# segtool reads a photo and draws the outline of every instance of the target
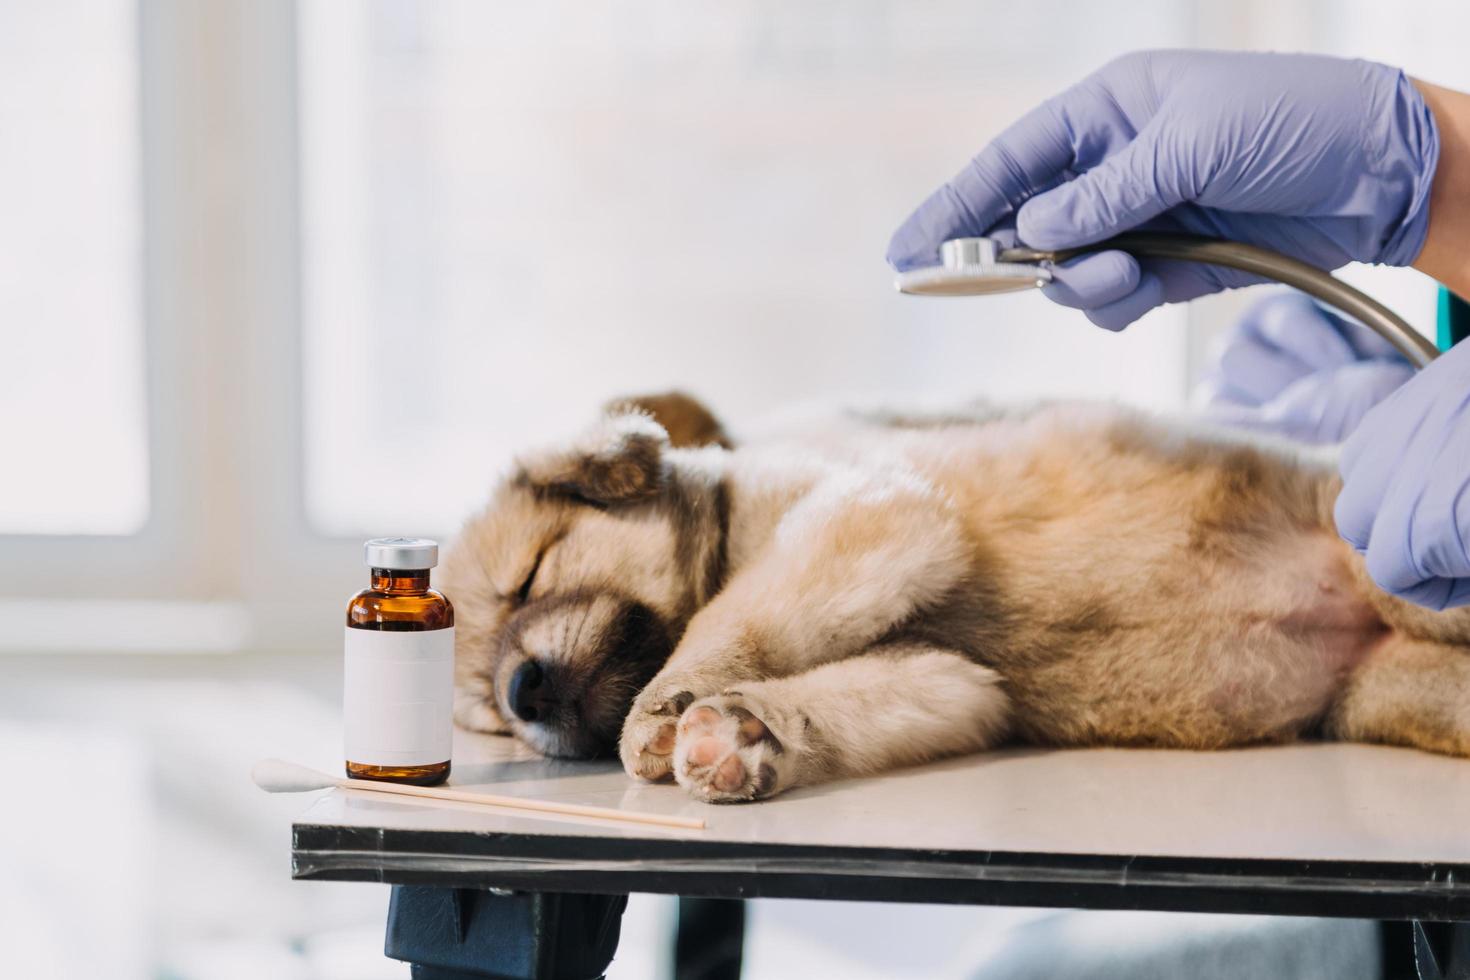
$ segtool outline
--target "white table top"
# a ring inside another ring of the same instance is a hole
[[[454,788],[705,818],[704,832],[582,822],[495,809],[393,799],[352,791],[330,791],[309,807],[296,824],[403,830],[687,839],[749,843],[1100,854],[1470,863],[1470,762],[1405,749],[1341,743],[1307,743],[1219,752],[1124,749],[1064,750],[1010,749],[887,774],[795,790],[761,803],[717,806],[693,801],[677,786],[640,784],[625,775],[615,761],[575,762],[542,759],[509,738],[458,733],[451,784]]]
[[[1327,874],[1335,889],[1376,890],[1401,867],[1418,896],[1454,897],[1456,910],[1470,910],[1470,761],[1381,746],[1311,743],[1206,753],[1139,749],[1053,750],[1017,748],[861,779],[799,789],[761,803],[717,806],[695,802],[676,786],[635,783],[615,763],[544,760],[510,739],[458,733],[451,784],[457,788],[705,818],[705,831],[597,823],[462,805],[407,801],[336,789],[316,800],[294,824],[297,876],[435,882],[437,874],[475,873],[482,880],[550,873],[738,871],[745,875],[734,894],[807,894],[756,887],[778,872],[963,878],[1002,877],[997,855],[1023,855],[1021,864],[1007,873],[1015,881],[1035,879],[1031,862],[1040,859],[1050,880],[1077,867],[1115,886],[1152,869],[1156,881],[1204,873],[1228,890],[1242,863],[1290,862],[1267,873],[1275,888]],[[1058,855],[1103,856],[1095,862],[1055,863]],[[1192,907],[1172,900],[1139,902],[1140,907]],[[1069,891],[1055,904],[1093,904]],[[646,890],[637,876],[621,880],[628,890]],[[577,879],[561,876],[557,888],[578,889]],[[923,898],[919,900],[987,901],[982,897]],[[678,890],[659,878],[648,890]],[[708,882],[698,893],[721,893]]]

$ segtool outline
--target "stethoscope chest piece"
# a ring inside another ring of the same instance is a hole
[[[900,273],[896,278],[895,285],[900,292],[918,295],[962,296],[985,295],[1027,290],[1042,286],[1052,280],[1051,272],[1042,265],[1028,262],[1001,261],[998,243],[994,239],[982,237],[953,239],[943,242],[940,250],[941,262],[939,266],[919,268]]]

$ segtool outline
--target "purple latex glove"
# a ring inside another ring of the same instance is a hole
[[[1399,70],[1374,63],[1308,55],[1152,50],[1120,57],[1010,126],[953,179],[924,201],[893,235],[886,258],[898,270],[937,264],[939,244],[946,239],[985,234],[998,224],[1013,223],[1021,241],[1036,248],[1055,249],[1091,243],[1133,228],[1194,233],[1262,245],[1331,270],[1354,260],[1405,266],[1417,258],[1427,231],[1429,194],[1440,142],[1431,113],[1410,80]],[[1119,330],[1155,306],[1258,281],[1247,274],[1199,264],[1135,259],[1116,250],[1066,262],[1044,292],[1057,303],[1082,309],[1099,326]]]
[[[1344,484],[1334,512],[1341,536],[1366,556],[1367,570],[1377,584],[1388,592],[1436,610],[1470,603],[1470,343],[1462,343],[1448,351],[1369,413],[1343,447],[1340,469]]]
[[[1338,443],[1353,432],[1364,415],[1413,376],[1413,367],[1389,344],[1367,328],[1342,319],[1298,292],[1273,293],[1254,304],[1225,334],[1202,386],[1208,397],[1206,416],[1229,425],[1276,432],[1311,443]]]

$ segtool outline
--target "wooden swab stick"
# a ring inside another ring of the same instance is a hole
[[[312,791],[334,787],[422,798],[536,811],[569,816],[647,824],[686,829],[704,829],[706,825],[703,819],[682,817],[492,794],[477,793],[433,787],[424,787],[377,781],[333,777],[326,773],[280,759],[267,759],[256,764],[252,771],[252,779],[263,790],[274,793]]]

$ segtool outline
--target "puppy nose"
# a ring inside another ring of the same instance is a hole
[[[523,721],[531,722],[546,717],[553,702],[552,687],[541,666],[533,660],[526,660],[517,667],[510,678],[508,694],[508,701],[515,715]]]

